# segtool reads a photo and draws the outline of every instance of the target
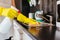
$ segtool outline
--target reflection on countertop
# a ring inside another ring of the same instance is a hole
[[[37,30],[34,28],[32,28],[28,31],[38,39],[36,40],[54,40],[55,38],[54,39],[55,35],[55,31],[54,28],[52,32],[52,29],[50,32],[49,27],[43,27],[41,28],[39,29],[41,30]]]
[[[17,22],[18,24],[22,25],[23,28],[24,28],[28,33],[27,33],[28,35],[30,34],[31,35],[38,40],[60,40],[59,36],[60,37],[60,32],[58,30],[57,31],[55,26],[54,27],[53,26],[51,31],[49,27],[41,27],[40,30],[36,30],[36,28],[31,28],[31,29],[28,29],[28,26],[26,26],[25,25],[19,22]],[[29,33],[29,34],[28,34]]]

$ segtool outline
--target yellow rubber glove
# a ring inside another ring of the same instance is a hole
[[[0,16],[2,16],[2,13],[5,8],[1,7],[0,8]]]
[[[18,16],[18,12],[15,10],[11,8],[6,8],[2,13],[2,15],[10,18],[13,19]]]
[[[28,23],[36,24],[36,21],[34,19],[30,19],[25,16],[24,15],[20,13],[17,18],[18,21],[23,23],[30,24]]]

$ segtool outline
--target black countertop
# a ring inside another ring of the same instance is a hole
[[[31,35],[38,40],[60,40],[60,31],[56,30],[56,28],[52,27],[51,31],[49,27],[41,27],[39,31],[38,33],[37,31],[37,35],[35,35],[30,32],[29,33],[28,26],[26,26],[23,24],[17,21],[18,24],[22,25],[25,30]]]

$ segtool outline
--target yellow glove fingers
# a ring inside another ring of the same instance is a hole
[[[3,10],[6,8],[0,7],[0,8],[0,15],[1,17]]]
[[[22,14],[19,14],[18,18],[17,16],[17,20],[24,23],[29,24],[29,23],[36,24],[36,21],[32,19],[27,18],[27,17]]]
[[[9,8],[9,10],[11,13],[12,14],[15,16],[18,15],[17,11],[11,8]]]
[[[27,17],[27,21],[26,22],[34,24],[36,24],[36,21],[32,20],[28,18]]]
[[[10,11],[15,12],[13,13],[17,13],[17,11],[11,8],[10,7]]]
[[[35,22],[36,22],[36,20],[29,18],[29,20],[31,20]]]
[[[16,18],[18,16],[18,12],[15,10],[11,10],[13,16],[14,15]]]
[[[13,18],[19,16],[15,13],[11,12],[8,14],[9,17],[13,19]]]
[[[7,8],[3,11],[2,15],[10,18],[13,19],[13,18],[18,16],[18,12],[15,10],[11,8]]]
[[[14,17],[14,15],[8,14],[7,18],[8,17],[11,19],[15,18]]]
[[[24,23],[31,23],[29,22],[35,23],[36,21],[37,20],[27,18],[27,17],[22,14],[20,14],[20,18],[22,15],[22,17],[24,21]]]
[[[23,22],[24,22],[25,18],[25,16],[23,19],[23,17],[20,13],[17,18],[18,21]]]
[[[23,22],[22,17],[19,15],[17,18],[17,19],[19,22]]]
[[[5,9],[2,13],[3,16],[7,16],[7,15],[8,11],[7,13],[8,9]]]
[[[24,20],[28,17],[23,16],[25,15],[19,14],[18,19],[22,20]],[[20,19],[20,18],[21,18],[22,19]]]
[[[13,15],[13,12],[10,12],[10,15],[14,17],[15,15],[14,16],[15,12]]]
[[[27,24],[28,22],[27,17],[22,14],[20,14],[20,18],[21,18],[23,22]]]

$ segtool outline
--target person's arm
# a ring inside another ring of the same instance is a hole
[[[24,23],[29,24],[27,25],[31,24],[34,25],[38,25],[36,21],[32,19],[30,19],[25,16],[20,12],[17,18],[18,21]],[[15,1],[16,0],[12,0],[12,4],[11,8],[15,9],[16,11],[20,11],[16,8]]]
[[[24,23],[28,24],[29,26],[29,24],[36,25],[37,23],[35,20],[31,19],[30,19],[25,16],[20,12],[17,18],[18,21]],[[16,0],[12,0],[12,4],[11,8],[15,9],[16,11],[20,11],[16,8],[15,1]]]
[[[0,16],[2,16],[2,13],[5,8],[1,7],[0,8]]]
[[[11,0],[12,4],[12,6],[16,7],[15,2],[15,0]]]
[[[15,10],[11,8],[6,8],[1,7],[0,10],[2,12],[0,12],[3,17],[5,17],[0,24],[0,33],[4,33],[2,34],[8,33],[11,27],[13,27],[13,22],[14,18],[18,16],[18,12]],[[3,8],[4,10],[1,9]],[[0,18],[0,20],[1,20],[1,19]]]

